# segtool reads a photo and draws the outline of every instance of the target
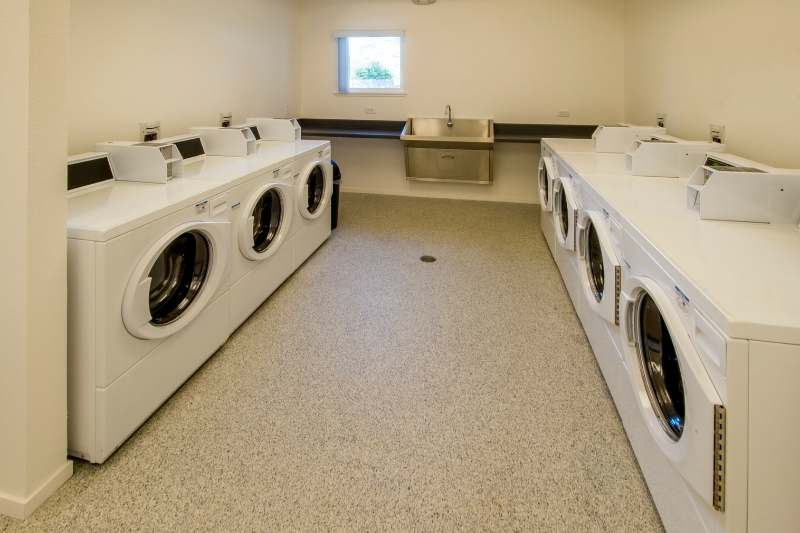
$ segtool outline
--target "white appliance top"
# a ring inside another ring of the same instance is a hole
[[[104,242],[209,197],[220,193],[261,173],[291,162],[304,155],[327,146],[329,141],[303,140],[290,142],[266,142],[261,144],[257,153],[246,157],[210,157],[187,166],[182,176],[165,183],[114,182],[107,186],[83,195],[73,197],[68,200],[67,233],[69,238]]]
[[[695,305],[711,318],[729,337],[794,344],[800,343],[800,228],[786,225],[701,220],[698,213],[686,207],[685,194],[687,179],[645,177],[625,175],[624,155],[560,152],[559,157],[608,203],[614,215],[664,268],[690,297]]]
[[[566,138],[562,139],[548,138],[541,139],[542,144],[547,146],[552,152],[590,152],[594,154],[594,141],[591,139],[570,139]]]

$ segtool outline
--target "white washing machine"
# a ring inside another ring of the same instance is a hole
[[[333,187],[333,176],[330,143],[326,142],[310,154],[304,154],[295,161],[296,172],[293,178],[295,189],[296,215],[292,228],[295,252],[294,263],[296,269],[309,258],[331,235],[331,199]]]
[[[294,182],[296,171],[295,159],[304,157],[310,160],[328,145],[320,141],[264,141],[258,145],[256,152],[248,156],[204,156],[194,158],[194,163],[187,165],[181,179],[213,181],[230,187],[229,200],[232,215],[231,290],[231,326],[234,331],[295,271],[294,230],[295,219],[298,215],[296,196],[298,192]],[[174,138],[175,143],[183,154],[184,146],[179,138]],[[202,145],[195,151],[204,152]]]
[[[800,377],[800,324],[797,312],[800,284],[795,265],[800,264],[800,235],[795,224],[764,224],[705,221],[686,207],[686,179],[629,176],[617,164],[618,173],[578,175],[583,210],[598,210],[622,227],[621,239],[611,239],[607,249],[621,244],[622,285],[617,343],[602,334],[601,322],[614,331],[605,309],[588,304],[580,316],[667,532],[752,533],[766,531],[795,531],[800,520],[800,507],[796,506],[800,483],[800,425],[794,423]],[[584,154],[557,154],[572,170],[606,168],[612,159],[590,162]],[[578,234],[578,251],[587,249],[585,229]],[[586,217],[579,217],[581,229],[588,226]],[[612,365],[621,355],[625,364]]]
[[[541,151],[539,163],[538,182],[540,213],[540,226],[554,260],[557,256],[554,217],[553,218],[555,180],[559,176],[560,168],[564,166],[559,161],[558,152],[576,153],[593,152],[594,148],[592,139],[546,139],[541,140]]]
[[[539,160],[538,177],[540,216],[540,226],[551,254],[555,259],[555,231],[552,212],[553,210],[553,179],[555,175],[555,166],[551,155],[544,144],[542,144],[542,152]]]
[[[590,338],[602,339],[602,344],[607,345],[608,349],[596,350],[595,354],[607,381],[623,379],[624,363],[621,346],[619,304],[621,296],[623,275],[623,259],[622,248],[624,232],[622,225],[599,197],[591,189],[581,182],[581,195],[582,209],[578,215],[577,260],[577,273],[583,296],[582,305],[584,312],[582,317],[584,328]]]
[[[646,435],[635,448],[668,531],[724,531],[725,487],[725,440],[726,405],[723,399],[724,390],[718,391],[708,370],[724,371],[720,367],[731,341],[720,334],[718,327],[693,306],[681,286],[632,237],[625,237],[624,254],[629,271],[624,280],[620,311],[622,326],[623,352],[641,421],[646,429]],[[723,388],[724,380],[716,384]]]
[[[231,223],[227,196],[214,184],[197,180],[154,184],[117,182],[70,197],[68,215],[68,434],[70,455],[101,464],[227,339],[230,329],[229,260],[231,245]]]
[[[296,211],[296,193],[293,181],[294,164],[285,160],[278,168],[269,169],[258,176],[229,190],[229,200],[231,204],[234,236],[233,243],[231,279],[231,320],[233,328],[239,327],[295,270],[292,228]]]
[[[580,183],[567,172],[559,172],[558,176],[553,183],[553,219],[555,238],[555,261],[562,275],[563,280],[577,314],[581,316],[583,312],[583,301],[577,263],[577,223],[581,209],[580,198]]]

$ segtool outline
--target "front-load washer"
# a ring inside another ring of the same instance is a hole
[[[608,154],[556,153],[579,178],[582,207],[587,210],[604,209],[622,226],[622,288],[618,345],[627,362],[623,382],[602,365],[617,359],[615,346],[598,333],[597,323],[611,324],[588,310],[579,316],[605,376],[626,431],[666,530],[670,532],[743,533],[795,530],[800,518],[797,496],[800,483],[800,431],[794,422],[800,377],[800,326],[797,319],[800,283],[793,265],[800,263],[800,235],[793,225],[708,221],[686,207],[686,179],[633,177]],[[713,417],[713,434],[709,433],[708,417]]]
[[[551,254],[555,262],[557,253],[556,246],[555,227],[553,214],[554,202],[554,185],[559,172],[559,167],[557,151],[570,152],[593,152],[593,145],[591,139],[542,139],[538,173],[538,185],[540,212],[540,227]]]
[[[231,227],[227,197],[203,181],[161,185],[119,182],[69,199],[68,230],[68,453],[95,463],[102,463],[227,339],[229,332],[229,258],[231,242]]]
[[[718,391],[708,371],[724,359],[728,342],[715,326],[697,310],[691,308],[691,302],[679,284],[632,238],[626,237],[623,247],[629,274],[625,277],[620,305],[622,348],[640,419],[646,429],[644,437],[637,443],[632,443],[668,531],[724,531],[725,489],[725,390]],[[697,339],[707,340],[702,346],[709,349],[702,353],[697,346]]]
[[[330,213],[333,182],[330,144],[326,143],[310,154],[306,154],[295,160],[296,172],[293,178],[295,186],[295,199],[297,215],[292,225],[293,231],[295,255],[294,262],[296,268],[308,259],[331,235]]]
[[[551,154],[547,153],[543,145],[539,162],[538,177],[539,194],[540,216],[540,226],[552,256],[555,257],[555,239],[553,219],[552,215],[553,205],[553,178],[555,175],[554,165]]]
[[[555,239],[555,262],[562,274],[563,280],[577,314],[580,318],[583,312],[582,295],[579,276],[577,269],[577,222],[579,218],[580,210],[579,190],[580,184],[568,173],[560,173],[553,183],[553,219]]]
[[[233,327],[237,327],[265,301],[294,271],[294,243],[291,235],[296,209],[295,188],[292,180],[294,165],[290,162],[284,162],[277,168],[271,169],[229,191],[232,212],[234,238],[233,245],[231,277],[231,319]]]
[[[597,315],[610,324],[619,326],[619,303],[622,279],[622,258],[621,251],[622,227],[603,206],[588,199],[591,197],[585,193],[582,196],[582,209],[579,214],[577,245],[578,249],[578,271],[587,305]]]
[[[568,173],[563,173],[554,180],[553,189],[553,212],[556,240],[560,248],[568,252],[573,257],[577,247],[577,224],[580,207],[578,197],[577,183]]]

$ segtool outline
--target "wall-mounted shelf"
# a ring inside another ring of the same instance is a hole
[[[304,137],[333,137],[356,138],[392,139],[399,139],[406,121],[358,120],[336,119],[315,119],[306,118],[299,119]],[[512,143],[539,143],[542,138],[584,138],[589,139],[597,126],[593,125],[516,124],[508,123],[494,123],[495,142]]]

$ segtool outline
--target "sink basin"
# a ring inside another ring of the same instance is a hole
[[[446,118],[409,118],[401,134],[401,140],[405,145],[406,173],[407,179],[418,181],[432,181],[489,184],[493,182],[493,165],[494,125],[492,119],[453,119],[453,125],[448,127]]]
[[[450,146],[454,148],[470,148],[470,144],[475,148],[484,149],[494,144],[494,127],[492,119],[453,119],[453,127],[448,127],[446,118],[409,118],[401,134],[401,139],[406,145],[417,146],[443,147]]]

